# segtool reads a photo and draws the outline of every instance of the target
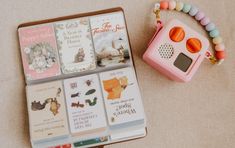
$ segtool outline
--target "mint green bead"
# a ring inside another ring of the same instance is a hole
[[[190,11],[191,7],[191,5],[189,4],[184,4],[183,10],[181,10],[185,13],[188,13]]]
[[[215,29],[211,31],[210,32],[209,34],[211,38],[214,38],[219,36],[219,31],[216,29]]]

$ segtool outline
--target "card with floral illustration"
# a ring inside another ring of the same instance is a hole
[[[61,81],[54,81],[56,82],[52,82],[40,84],[29,86],[27,86],[27,98],[28,110],[30,122],[30,134],[33,141],[40,141],[47,140],[51,138],[57,138],[66,136],[69,134],[68,129],[67,119],[65,105],[64,95],[62,83]]]
[[[77,18],[79,19],[74,19],[66,21],[56,22],[54,26],[55,26],[56,35],[59,52],[61,63],[62,72],[65,74],[79,72],[95,69],[96,67],[94,52],[91,36],[90,27],[88,18]]]
[[[105,113],[103,100],[100,87],[99,82],[98,76],[95,74],[91,74],[93,75],[88,75],[86,76],[73,78],[65,80],[64,79],[64,83],[66,98],[67,108],[71,133],[74,134],[79,134],[79,135],[97,131],[101,131],[105,130],[106,125],[107,126]]]
[[[34,80],[46,78],[56,76],[61,74],[60,69],[56,42],[54,29],[52,24],[45,24],[43,25],[39,25],[28,27],[19,28],[18,33],[19,31],[19,37],[21,52],[24,70],[25,75],[27,80]]]
[[[90,20],[92,34],[97,61],[97,65],[100,67],[113,66],[128,63],[130,60],[130,47],[127,32],[124,16],[123,12],[119,11],[119,12],[110,13],[106,14],[98,15],[91,17]]]
[[[133,68],[128,67],[130,68],[125,68],[106,72],[100,73],[100,81],[102,86],[102,90],[106,108],[106,110],[108,118],[109,125],[118,125],[120,124],[142,120],[144,119],[144,113],[140,94],[135,74]]]

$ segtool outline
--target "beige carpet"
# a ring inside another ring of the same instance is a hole
[[[113,7],[120,6],[124,8],[126,15],[130,38],[135,60],[138,77],[142,93],[144,105],[148,121],[148,134],[146,138],[129,142],[107,146],[115,148],[121,147],[136,148],[146,147],[151,148],[235,148],[235,72],[235,20],[234,16],[235,12],[235,4],[234,0],[214,1],[216,0],[198,0],[189,2],[196,5],[208,15],[217,25],[225,41],[228,56],[224,64],[220,66],[211,66],[208,61],[204,61],[194,78],[190,83],[182,84],[171,81],[166,78],[154,70],[144,63],[141,57],[145,50],[147,44],[154,32],[153,25],[154,17],[151,13],[151,9],[155,1],[153,0],[66,0],[40,0],[36,1],[26,0],[1,0],[0,9],[0,67],[0,114],[0,147],[9,148],[25,148],[30,147],[28,131],[28,119],[26,108],[26,102],[23,75],[19,49],[17,39],[16,28],[20,23],[86,12]],[[191,18],[183,13],[171,12],[164,12],[163,15],[164,20],[171,18],[176,17],[182,20],[193,28],[206,35],[202,28]]]

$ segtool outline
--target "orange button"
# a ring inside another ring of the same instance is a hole
[[[183,28],[181,27],[175,27],[171,29],[169,35],[171,40],[175,42],[179,42],[183,40],[185,36],[185,32]]]
[[[186,46],[189,52],[194,53],[196,53],[200,51],[202,47],[201,42],[199,39],[195,38],[191,38],[187,40]]]

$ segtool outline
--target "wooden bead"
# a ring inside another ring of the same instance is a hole
[[[216,29],[215,29],[211,31],[210,32],[209,34],[211,38],[214,38],[219,36],[219,31]]]
[[[192,6],[189,12],[189,15],[194,16],[198,13],[199,10],[197,10],[199,9],[194,6]]]
[[[181,11],[183,9],[184,5],[184,3],[182,2],[177,2],[176,5],[176,9],[177,11]]]
[[[164,10],[168,9],[168,1],[161,1],[160,4],[160,9],[164,9]]]
[[[184,4],[183,10],[181,10],[185,13],[188,13],[190,11],[191,7],[191,5],[189,4]]]
[[[174,10],[176,7],[176,1],[175,0],[171,0],[170,2],[169,0],[168,6],[169,10]]]
[[[225,58],[225,52],[223,51],[217,51],[216,54],[216,58],[220,60]]]
[[[203,19],[205,16],[205,14],[201,11],[200,11],[196,14],[195,19],[199,21]]]
[[[219,36],[214,38],[213,39],[213,43],[215,44],[219,44],[223,42],[223,39]]]
[[[220,43],[219,45],[218,43],[215,47],[215,50],[218,51],[224,51],[225,47],[226,46],[222,43]]]

